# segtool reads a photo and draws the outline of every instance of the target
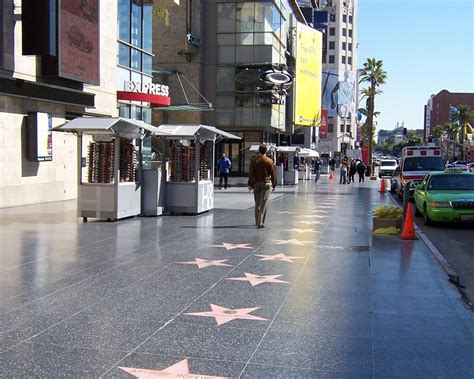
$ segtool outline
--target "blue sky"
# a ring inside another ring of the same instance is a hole
[[[423,108],[431,94],[435,94],[444,89],[454,92],[474,92],[474,0],[358,0],[358,68],[362,67],[367,58],[373,57],[382,60],[388,77],[387,84],[382,86],[383,94],[376,99],[376,109],[382,113],[378,118],[377,129],[393,129],[397,122],[405,121],[405,127],[412,129],[423,129]]]

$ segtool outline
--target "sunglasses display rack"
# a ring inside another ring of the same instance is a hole
[[[114,171],[113,167],[114,159],[114,141],[106,142],[91,142],[88,147],[87,159],[88,183],[113,183],[114,177]]]

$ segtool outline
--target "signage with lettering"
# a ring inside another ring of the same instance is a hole
[[[132,81],[124,81],[124,91],[117,91],[117,100],[149,102],[151,107],[169,106],[171,103],[171,99],[169,96],[169,86],[163,84],[153,83],[144,83]]]

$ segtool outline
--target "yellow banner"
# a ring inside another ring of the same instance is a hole
[[[314,29],[301,23],[297,23],[296,50],[296,65],[294,87],[295,98],[294,115],[294,122],[296,126],[311,126],[315,125],[319,126],[321,114],[321,83],[322,55],[322,34]]]

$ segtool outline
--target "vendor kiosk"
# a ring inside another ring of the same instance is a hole
[[[163,167],[164,185],[163,207],[165,212],[175,213],[198,214],[213,209],[214,203],[214,151],[216,138],[241,139],[239,137],[210,126],[202,125],[176,125],[166,124],[158,127],[158,135],[165,139],[165,147],[164,156],[168,164]]]
[[[298,183],[299,155],[300,147],[296,146],[279,146],[277,149],[277,164],[283,166],[283,180],[284,184],[293,185],[299,184]],[[277,179],[278,181],[278,174]]]
[[[77,206],[78,216],[87,222],[88,217],[116,220],[141,214],[141,206],[141,145],[143,137],[149,133],[158,132],[157,128],[141,121],[122,118],[79,117],[53,129],[54,131],[71,132],[78,136],[78,195]],[[82,150],[87,144],[87,150]],[[85,152],[86,159],[82,158]]]
[[[306,180],[310,180],[313,169],[312,161],[319,156],[318,152],[314,150],[306,148],[301,148],[301,149],[299,153],[300,158],[304,158],[299,170],[299,179]]]

